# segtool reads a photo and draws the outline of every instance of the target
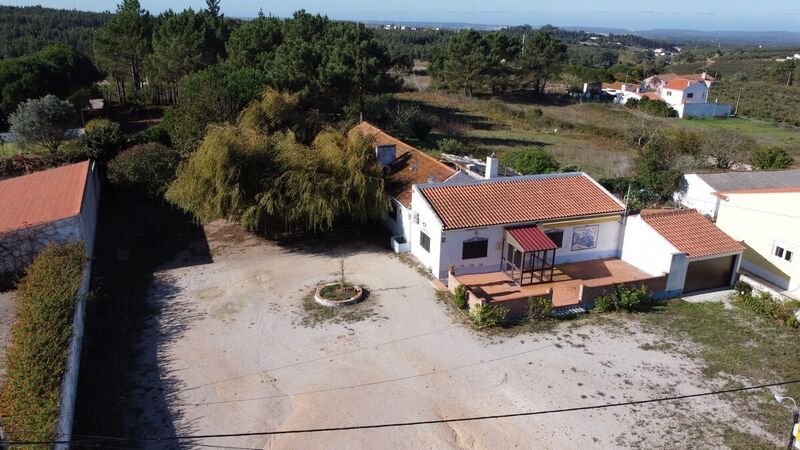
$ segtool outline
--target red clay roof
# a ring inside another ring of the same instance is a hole
[[[80,213],[89,166],[89,160],[79,163],[60,167],[0,181],[0,234],[76,216]]]
[[[411,205],[412,185],[434,181],[441,182],[455,174],[455,170],[441,162],[419,150],[393,137],[382,130],[365,121],[363,121],[350,132],[357,130],[364,135],[374,139],[375,145],[381,146],[396,145],[396,160],[390,164],[386,180],[386,192],[407,207]]]
[[[668,241],[679,251],[687,254],[688,258],[696,258],[744,251],[743,246],[718,228],[710,221],[693,209],[674,209],[670,210],[642,210],[640,216],[643,220]]]
[[[602,214],[621,213],[625,210],[617,200],[584,174],[564,175],[532,178],[524,177],[464,185],[443,185],[420,188],[421,192],[442,222],[444,229],[453,229],[479,227],[494,225],[530,222]]]
[[[520,227],[507,228],[508,233],[522,248],[520,249],[526,252],[533,251],[555,250],[559,247],[543,232],[536,226],[524,226]]]
[[[697,81],[686,79],[688,78],[675,78],[666,84],[663,88],[682,91]]]

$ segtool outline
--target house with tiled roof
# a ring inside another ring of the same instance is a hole
[[[87,253],[91,255],[93,250],[99,194],[99,185],[94,162],[86,161],[80,163],[68,165],[8,179],[0,180],[0,261],[0,273],[13,273],[22,269],[40,249],[52,242],[81,241],[87,245]]]
[[[800,170],[732,172],[684,175],[684,189],[675,195],[675,201],[687,207],[696,207],[713,220],[719,228],[744,245],[745,249],[741,267],[748,275],[765,281],[787,296],[800,299],[800,243],[800,216],[795,205],[800,205]]]
[[[462,171],[458,171],[408,144],[394,137],[377,127],[364,120],[352,129],[351,133],[356,132],[372,140],[375,150],[376,161],[384,167],[384,181],[386,191],[392,199],[392,207],[389,215],[385,221],[393,236],[393,246],[395,250],[408,249],[409,243],[403,238],[411,227],[411,213],[412,187],[416,184],[432,182],[451,182],[469,180],[470,176]]]
[[[672,296],[701,291],[730,287],[735,282],[744,249],[742,245],[717,227],[714,223],[693,209],[672,209],[668,210],[643,210],[638,214],[627,218],[625,233],[621,254],[622,259],[653,275],[666,273],[667,277],[663,295]]]

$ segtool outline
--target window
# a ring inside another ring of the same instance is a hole
[[[399,209],[396,202],[392,201],[391,202],[391,208],[389,212],[389,217],[393,220],[397,222],[399,222],[400,221],[398,216],[399,212]]]
[[[488,252],[488,239],[473,239],[468,241],[464,241],[462,247],[462,259],[466,260],[467,259],[483,258],[487,256]]]
[[[795,252],[792,250],[787,249],[780,244],[776,244],[774,248],[774,256],[781,259],[791,262],[793,261],[793,257]]]
[[[666,95],[669,96],[673,95],[672,94],[672,91],[667,91]]]
[[[552,231],[545,233],[548,238],[555,244],[556,244],[558,248],[561,248],[563,244],[563,231],[559,230],[560,231]]]
[[[430,237],[426,234],[424,232],[420,231],[420,245],[426,252],[430,252]]]
[[[694,94],[695,93],[688,93],[687,96],[687,98],[693,98]]]

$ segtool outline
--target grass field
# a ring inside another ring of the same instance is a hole
[[[800,164],[800,129],[770,122],[744,118],[726,119],[697,119],[687,120],[654,118],[613,105],[590,103],[537,104],[513,99],[502,101],[433,91],[397,94],[399,100],[418,104],[435,119],[433,133],[422,142],[409,139],[410,143],[424,149],[435,151],[437,141],[446,137],[456,138],[473,148],[476,154],[502,153],[521,149],[533,145],[541,146],[551,153],[563,165],[574,164],[596,177],[628,175],[636,152],[625,139],[626,132],[634,127],[648,126],[674,130],[682,129],[702,133],[718,131],[734,132],[753,138],[759,146],[778,146],[788,149]],[[551,125],[543,127],[542,122],[530,118],[534,109],[540,109]]]
[[[769,322],[752,312],[735,305],[726,308],[722,303],[689,303],[677,299],[657,308],[652,312],[641,316],[643,322],[663,330],[678,342],[689,342],[695,347],[688,352],[704,364],[703,375],[711,381],[722,382],[732,387],[765,383],[771,383],[798,378],[800,371],[800,342],[795,331]],[[732,400],[741,406],[740,411],[750,420],[761,425],[774,436],[789,435],[791,415],[789,409],[777,404],[772,397],[773,392],[798,398],[800,394],[800,384],[791,384],[784,387],[745,393],[729,394]],[[758,436],[749,435],[744,430],[726,430],[725,443],[728,447],[738,449],[775,448]],[[687,351],[688,345],[676,351]]]

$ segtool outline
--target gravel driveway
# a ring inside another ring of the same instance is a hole
[[[476,333],[454,318],[450,309],[436,301],[433,286],[417,270],[384,249],[369,245],[285,247],[238,234],[220,223],[206,227],[214,263],[160,271],[151,290],[151,301],[161,309],[144,335],[157,349],[161,393],[148,390],[145,378],[139,391],[142,412],[155,417],[151,424],[136,432],[155,436],[167,433],[208,434],[332,427],[510,413],[606,403],[707,390],[698,366],[676,352],[658,349],[664,339],[632,321],[567,322],[547,332],[491,335]],[[205,439],[194,444],[280,449],[356,448],[584,448],[714,446],[717,442],[707,436],[695,436],[688,425],[708,416],[721,420],[734,420],[730,405],[714,397],[685,402],[446,424],[287,435]],[[335,279],[340,259],[344,259],[347,278],[368,288],[370,298],[349,318],[318,317],[304,308],[304,301],[318,282]],[[168,414],[154,410],[153,404],[167,404]]]

